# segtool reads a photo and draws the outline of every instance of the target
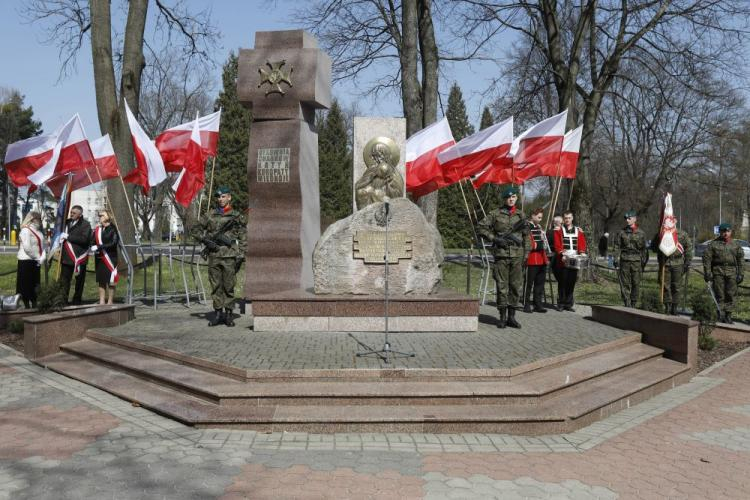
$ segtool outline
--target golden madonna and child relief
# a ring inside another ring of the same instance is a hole
[[[404,178],[397,169],[400,157],[399,148],[393,139],[386,137],[375,137],[366,144],[363,150],[363,155],[366,169],[362,176],[355,184],[355,192],[357,209],[359,210],[373,203],[386,201],[390,199],[404,197]]]

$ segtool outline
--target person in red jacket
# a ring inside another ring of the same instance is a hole
[[[554,232],[554,249],[556,256],[556,265],[560,271],[560,278],[558,282],[558,301],[557,310],[574,311],[574,291],[578,273],[578,269],[570,267],[569,258],[579,255],[585,256],[587,252],[587,246],[585,236],[581,228],[573,224],[574,215],[572,211],[565,211],[563,215],[563,225]]]
[[[537,208],[531,212],[529,223],[530,250],[526,259],[526,275],[524,295],[524,312],[529,313],[534,312],[545,313],[548,311],[543,306],[542,302],[544,290],[546,267],[549,261],[547,254],[549,247],[544,229],[541,223],[543,216],[543,208]],[[532,289],[533,291],[533,309],[531,299]]]

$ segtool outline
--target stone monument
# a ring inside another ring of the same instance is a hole
[[[314,126],[315,109],[328,108],[331,98],[331,62],[329,57],[318,48],[314,37],[301,30],[256,32],[254,49],[240,49],[237,88],[239,101],[252,109],[253,118],[248,151],[248,183],[250,203],[245,285],[245,297],[313,286],[312,253],[320,234],[320,219],[317,133]]]

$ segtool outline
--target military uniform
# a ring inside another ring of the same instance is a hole
[[[688,270],[693,257],[693,247],[692,242],[687,233],[681,230],[677,230],[677,249],[668,257],[661,252],[658,247],[660,243],[658,235],[653,238],[651,249],[656,252],[659,265],[659,280],[664,279],[664,283],[659,283],[663,288],[663,295],[666,312],[675,316],[680,299],[683,274]]]
[[[744,253],[740,244],[730,238],[726,241],[720,236],[709,243],[703,255],[704,277],[707,282],[712,282],[712,288],[722,316],[719,321],[732,322],[731,316],[734,309],[734,300],[737,290],[737,285],[744,280]],[[720,228],[727,227],[731,229],[728,225],[722,224]]]
[[[216,313],[214,320],[208,325],[213,326],[223,320],[228,326],[233,326],[232,313],[234,302],[234,290],[236,282],[236,275],[245,257],[246,243],[246,221],[244,216],[227,205],[225,208],[219,207],[202,217],[196,225],[192,228],[191,233],[194,238],[205,245],[204,254],[207,253],[209,279],[214,309]],[[220,188],[217,193],[228,192]]]
[[[515,311],[519,306],[519,300],[523,283],[523,263],[525,259],[529,232],[527,223],[520,210],[513,206],[506,205],[501,208],[491,211],[479,224],[479,234],[485,241],[494,243],[492,251],[494,259],[493,276],[496,282],[497,306],[499,313],[499,326],[504,329],[506,321],[509,326],[520,327],[515,319]],[[504,199],[516,193],[515,189],[508,188],[502,195]]]
[[[625,227],[619,232],[616,243],[617,261],[619,266],[618,277],[625,307],[635,307],[638,301],[643,269],[648,259],[648,251],[645,234],[641,229],[634,225]]]

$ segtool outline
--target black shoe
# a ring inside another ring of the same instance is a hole
[[[547,311],[548,310],[541,305],[534,305],[533,310],[534,312],[541,313],[546,313]]]
[[[732,316],[730,312],[726,312],[724,316],[724,322],[728,324],[733,324]]]
[[[526,304],[524,307],[523,311],[526,313],[532,313],[533,311],[531,304]]]
[[[232,309],[226,307],[225,312],[224,319],[226,326],[230,327],[234,327],[235,325],[234,321],[233,320],[233,313]]]
[[[515,318],[515,309],[509,306],[508,310],[508,314],[507,325],[513,328],[517,328],[520,329],[521,327],[520,323],[517,322]]]
[[[559,312],[563,311],[563,306],[559,304],[558,304],[554,307],[555,309],[555,310]]]
[[[562,308],[566,311],[573,312],[575,312],[575,310],[573,306],[565,306]]]
[[[223,313],[221,309],[218,309],[214,310],[214,316],[213,318],[208,324],[209,327],[213,327],[223,323],[224,321],[224,317]]]
[[[499,315],[497,323],[497,327],[503,329],[506,327],[507,318],[505,309],[503,309],[498,311]]]

